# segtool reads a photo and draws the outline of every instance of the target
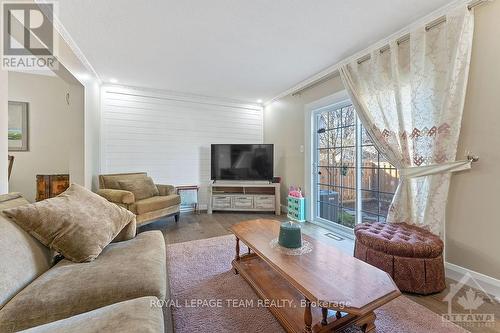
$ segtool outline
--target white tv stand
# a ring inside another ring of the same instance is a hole
[[[262,183],[240,182],[211,182],[208,187],[208,202],[207,213],[211,215],[213,211],[236,211],[273,212],[277,215],[281,215],[280,194],[280,183]]]

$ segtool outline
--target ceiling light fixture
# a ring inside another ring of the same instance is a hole
[[[262,99],[258,99],[257,102],[258,104],[259,102],[259,104],[263,102],[263,100]]]
[[[114,78],[110,78],[109,82],[110,80],[110,84],[111,83],[115,84],[118,83],[118,80]]]

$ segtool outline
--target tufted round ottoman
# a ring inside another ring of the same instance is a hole
[[[381,269],[390,274],[401,291],[423,294],[439,292],[445,289],[445,283],[444,264],[442,255],[443,249],[443,242],[439,237],[421,228],[403,223],[364,223],[356,226],[354,230],[356,238],[355,247],[355,257]]]

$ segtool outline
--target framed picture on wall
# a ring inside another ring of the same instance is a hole
[[[9,151],[29,151],[28,107],[28,103],[24,102],[8,101],[8,147]]]

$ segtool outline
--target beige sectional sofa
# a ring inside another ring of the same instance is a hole
[[[51,251],[19,227],[11,220],[1,213],[2,210],[28,203],[18,194],[0,195],[0,332],[13,332],[23,330],[30,332],[170,332],[170,314],[167,309],[154,305],[168,297],[165,244],[164,239],[160,231],[145,232],[135,236],[135,222],[125,228],[103,251],[94,261],[85,263],[75,263],[64,259],[53,265]]]

